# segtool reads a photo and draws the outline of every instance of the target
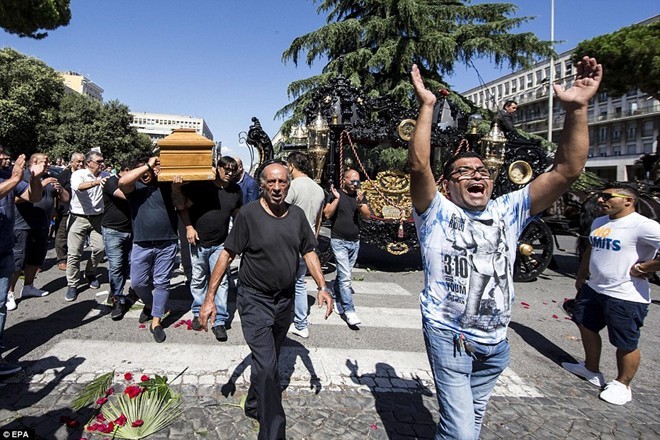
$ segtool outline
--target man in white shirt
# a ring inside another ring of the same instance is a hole
[[[91,288],[97,289],[101,286],[96,273],[98,265],[103,257],[104,247],[102,235],[102,222],[104,210],[103,195],[103,186],[108,177],[102,179],[101,174],[104,167],[104,160],[102,154],[96,151],[92,151],[86,155],[85,168],[75,171],[71,177],[71,196],[67,243],[68,250],[66,274],[68,287],[65,296],[65,301],[74,301],[77,297],[77,287],[81,280],[80,261],[88,236],[91,247],[91,255],[85,267],[85,273]]]
[[[625,184],[611,184],[598,195],[598,202],[604,215],[595,219],[592,224],[587,247],[576,276],[576,287],[579,292],[573,311],[573,321],[578,325],[585,353],[585,361],[577,363],[562,363],[562,367],[601,388],[606,383],[599,367],[602,343],[599,331],[607,327],[610,343],[617,348],[616,353],[618,371],[616,379],[608,383],[598,397],[612,404],[622,405],[632,400],[630,384],[640,365],[640,351],[637,344],[650,301],[650,287],[648,279],[655,271],[660,270],[660,262],[654,258],[660,247],[660,224],[635,212],[639,195],[635,189]]]

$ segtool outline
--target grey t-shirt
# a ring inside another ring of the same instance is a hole
[[[324,190],[312,179],[307,176],[302,176],[292,180],[285,202],[298,206],[303,210],[311,228],[315,231],[318,214],[324,204],[325,198]]]

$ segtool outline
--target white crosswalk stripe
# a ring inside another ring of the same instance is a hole
[[[217,371],[231,372],[249,358],[249,348],[243,344],[189,344],[173,343],[155,344],[140,342],[114,342],[116,355],[109,359],[103,347],[106,342],[97,341],[63,340],[56,344],[44,357],[45,361],[35,366],[44,371],[57,367],[48,365],[48,359],[65,359],[71,357],[78,357],[84,360],[76,371],[84,373],[98,373],[103,371],[129,369],[164,374],[173,377],[186,367],[188,377],[212,376]],[[398,384],[420,384],[433,391],[433,383],[424,346],[420,344],[419,351],[375,350],[364,348],[340,348],[307,346],[305,340],[293,337],[296,344],[283,347],[280,364],[282,375],[294,384],[308,385],[314,374],[325,387],[338,386],[364,386],[351,372],[349,365],[358,365],[358,377],[368,377],[381,374],[399,379]],[[378,295],[403,296],[412,294],[395,283],[371,282],[353,282],[358,313],[363,323],[360,328],[421,330],[421,315],[418,308],[403,308],[372,306]],[[501,377],[493,395],[513,397],[542,397],[541,393],[535,388],[528,385],[512,370],[508,369]],[[309,319],[313,332],[323,332],[330,328],[339,326],[346,327],[346,323],[334,314],[327,320],[323,319],[323,313],[313,305]],[[192,319],[189,300],[174,300],[167,304],[171,311],[178,311],[181,320]],[[141,311],[139,307],[134,307],[123,319],[136,321]],[[90,319],[104,312],[102,306],[90,311],[86,319]],[[249,377],[249,368],[240,375],[242,381],[247,381]],[[237,326],[241,318],[236,312],[232,326]],[[100,303],[105,301],[104,297],[100,291],[97,297]],[[308,286],[314,286],[314,281],[308,278]],[[309,295],[316,295],[315,291],[309,290]],[[394,370],[383,373],[382,369]]]

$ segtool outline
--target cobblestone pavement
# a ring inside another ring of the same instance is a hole
[[[320,392],[308,386],[290,385],[285,389],[283,399],[288,422],[287,435],[291,439],[432,439],[437,420],[437,401],[425,383],[420,382],[414,387],[398,378],[374,377],[373,384],[355,387],[340,385],[323,388]],[[569,385],[541,383],[545,397],[508,397],[498,394],[491,399],[482,432],[481,439],[660,439],[660,409],[657,403],[657,390],[636,388],[634,401],[623,407],[614,407],[597,399],[597,390],[584,382]],[[90,377],[73,373],[66,375],[20,375],[0,383],[0,419],[4,421],[2,428],[34,428],[39,439],[78,439],[84,436],[80,428],[74,430],[58,422],[61,416],[71,416],[83,422],[92,415],[88,410],[74,415],[68,406]],[[245,381],[241,378],[234,389],[229,381],[232,372],[187,379],[198,384],[176,384],[173,389],[182,394],[184,415],[168,428],[151,437],[155,439],[257,439],[257,424],[243,414],[240,404],[246,388]]]

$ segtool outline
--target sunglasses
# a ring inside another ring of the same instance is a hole
[[[227,175],[232,175],[237,173],[237,169],[232,168],[228,167],[222,167],[222,168]]]
[[[597,194],[597,198],[601,198],[605,201],[607,201],[613,198],[633,198],[629,195],[622,194],[616,193],[611,193],[601,192]]]
[[[97,164],[103,164],[104,162],[104,160],[91,160],[91,162],[95,162]]]

